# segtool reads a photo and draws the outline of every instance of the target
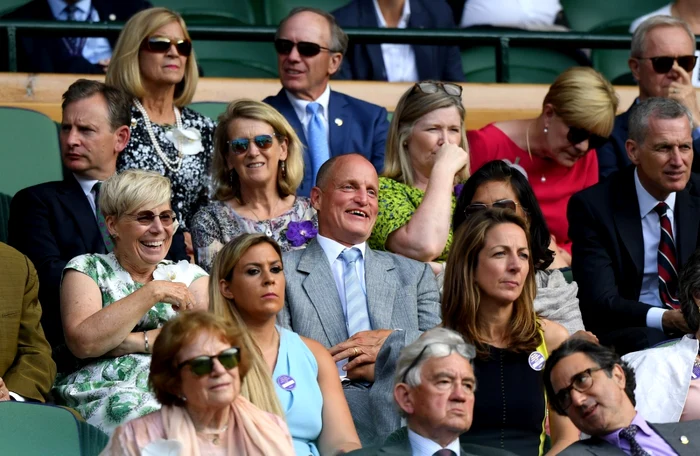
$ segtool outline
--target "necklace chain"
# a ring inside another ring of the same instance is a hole
[[[529,139],[529,134],[530,128],[532,125],[532,123],[530,123],[526,131],[526,141],[527,151],[532,162],[532,156]],[[543,173],[541,177],[541,182],[545,183],[546,179],[544,173]]]
[[[267,227],[265,231],[266,236],[271,237],[272,237],[271,222],[261,220],[259,216],[257,214],[252,208],[253,207],[248,208],[255,217],[257,219],[258,223],[267,223]],[[272,210],[271,215],[273,215],[269,218],[273,218],[276,213],[277,208],[281,199],[278,199],[275,205]]]
[[[149,116],[145,108],[137,98],[134,98],[133,103],[140,112],[142,114],[146,128],[154,148],[157,154],[161,159],[166,167],[171,171],[177,173],[181,168],[184,156],[183,155],[181,149],[178,144],[178,157],[174,160],[170,160],[163,151],[158,140],[155,135]],[[181,130],[183,128],[181,116],[179,110],[175,105],[173,109],[176,121],[177,128]]]

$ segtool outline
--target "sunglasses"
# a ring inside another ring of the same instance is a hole
[[[271,148],[273,144],[273,137],[280,137],[276,133],[271,135],[267,134],[258,135],[252,138],[236,138],[229,141],[229,146],[232,153],[236,155],[241,155],[247,152],[249,148],[251,139],[259,150],[267,150]]]
[[[142,45],[142,49],[144,49],[154,53],[164,53],[168,52],[171,46],[175,46],[179,55],[189,57],[192,50],[192,42],[189,40],[172,40],[166,37],[158,36],[152,36],[145,39]]]
[[[162,225],[166,227],[172,225],[176,220],[176,215],[174,211],[164,211],[159,214],[155,214],[150,211],[145,211],[134,214],[125,214],[134,219],[140,224],[144,226],[148,226],[152,224],[155,218],[159,218]]]
[[[692,72],[697,62],[697,56],[693,55],[687,55],[685,56],[672,57],[670,56],[663,56],[648,58],[637,58],[640,60],[650,60],[654,71],[659,74],[664,74],[669,72],[672,68],[676,60],[679,66],[687,72]]]
[[[463,89],[461,85],[450,83],[445,83],[439,82],[435,83],[431,82],[422,82],[414,84],[414,90],[417,89],[421,92],[427,94],[431,94],[436,93],[441,90],[451,96],[461,97]]]
[[[190,369],[196,376],[203,376],[211,373],[214,367],[214,358],[218,359],[222,366],[227,370],[233,369],[239,365],[240,361],[240,353],[238,347],[233,347],[223,351],[217,355],[211,356],[200,356],[183,362],[178,365],[178,369],[180,369],[186,365],[190,365]]]
[[[496,201],[491,204],[481,203],[477,203],[471,204],[465,207],[464,212],[466,216],[469,216],[492,207],[494,208],[509,209],[515,212],[517,207],[521,204],[509,199],[505,199],[503,200]]]
[[[296,45],[299,55],[306,57],[312,57],[318,55],[323,50],[330,52],[337,52],[315,43],[302,41],[296,43],[290,40],[284,39],[276,39],[274,42],[274,46],[278,54],[283,55],[289,55]]]
[[[567,135],[567,139],[572,145],[576,145],[588,140],[588,150],[594,149],[598,149],[604,145],[608,140],[608,139],[594,134],[582,128],[574,127],[570,126]]]

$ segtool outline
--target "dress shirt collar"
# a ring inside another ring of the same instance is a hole
[[[412,451],[412,456],[431,456],[443,448],[437,443],[416,433],[409,428],[408,431],[408,436]],[[459,438],[457,438],[444,448],[454,451],[453,452],[457,455],[461,455],[461,449],[459,443]]]
[[[99,180],[87,179],[86,179],[75,174],[73,174],[80,186],[86,196],[90,195],[92,192],[93,187],[98,181]]]
[[[635,167],[634,176],[635,184],[640,211],[641,219],[647,216],[656,206],[659,202],[644,188],[639,178],[637,169]],[[665,201],[668,206],[670,212],[673,213],[675,209],[676,192],[673,192],[667,197]]]
[[[48,3],[54,17],[59,20],[66,20],[64,11],[68,4],[65,0],[48,0]],[[74,4],[79,11],[86,14],[91,10],[91,0],[79,0]]]
[[[403,29],[407,28],[411,13],[410,6],[410,0],[405,0],[403,9],[401,17],[396,28]],[[378,3],[378,0],[373,0],[374,5],[379,27],[382,28],[387,28],[387,24],[384,18]]]
[[[318,242],[325,254],[328,259],[329,263],[331,266],[344,249],[348,248],[334,240],[323,236],[318,234],[316,238]],[[365,259],[366,242],[355,245],[349,248],[356,248],[361,252],[362,259]]]
[[[285,92],[296,113],[302,124],[306,125],[305,120],[309,114],[306,111],[306,107],[312,101],[304,100],[298,98],[285,89]],[[326,88],[322,94],[314,101],[320,104],[322,109],[321,111],[324,118],[328,120],[329,116],[330,84],[327,84]]]
[[[641,415],[640,413],[636,413],[636,414],[630,425],[635,425],[639,427],[639,431],[647,436],[653,436],[657,435],[654,430],[650,427],[646,421]],[[618,448],[621,448],[620,433],[623,429],[619,429],[607,435],[600,436],[602,439]]]

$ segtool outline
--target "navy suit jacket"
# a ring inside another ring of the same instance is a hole
[[[18,72],[53,73],[104,74],[102,67],[91,63],[81,55],[71,56],[63,40],[57,37],[23,36],[18,36]],[[147,0],[92,0],[92,4],[99,16],[101,22],[125,22],[136,13],[152,6]],[[46,0],[34,0],[5,15],[2,19],[15,20],[31,20],[52,21],[56,20]],[[107,38],[113,50],[116,43],[116,37]]]
[[[359,153],[368,159],[374,166],[378,173],[382,171],[384,163],[385,144],[389,124],[387,118],[387,112],[385,108],[331,90],[328,109],[329,113],[330,145],[329,149],[331,157],[349,153]],[[283,88],[277,95],[268,97],[263,100],[279,111],[293,127],[305,147],[304,158],[304,178],[300,186],[297,190],[297,195],[308,196],[313,185],[310,158],[308,154],[308,145],[302,124]]]
[[[454,46],[413,45],[419,80],[455,81],[460,82],[465,80],[459,48]],[[351,44],[336,78],[340,79],[388,81],[380,44]],[[407,28],[424,29],[451,29],[455,27],[450,8],[444,0],[419,0],[409,0],[411,12]],[[336,10],[332,13],[341,27],[379,28],[379,24],[372,0],[354,0],[347,5]]]

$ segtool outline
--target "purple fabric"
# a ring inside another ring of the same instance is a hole
[[[653,430],[638,412],[630,424],[638,425],[639,429],[635,438],[642,448],[655,456],[677,456],[677,454],[666,441]],[[626,454],[630,454],[630,443],[625,439],[620,437],[621,428],[616,431],[600,437],[611,444],[623,450]]]

